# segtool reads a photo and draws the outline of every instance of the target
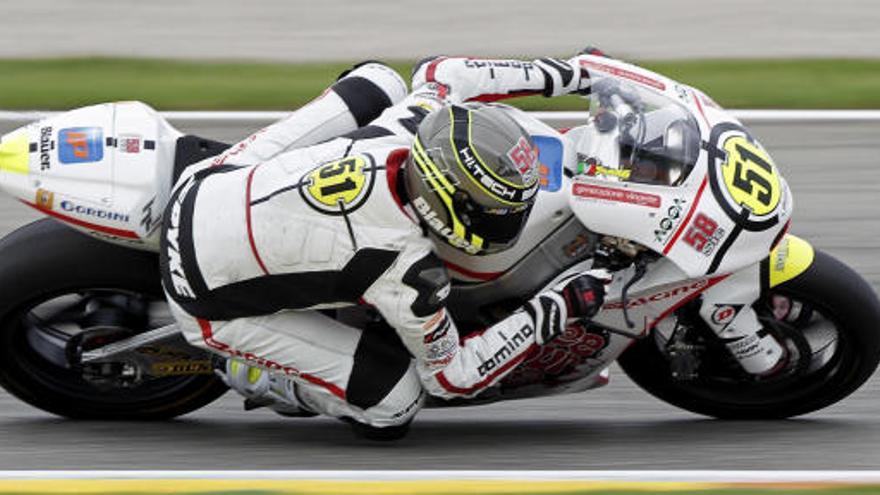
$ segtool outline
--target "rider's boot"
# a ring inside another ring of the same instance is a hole
[[[239,360],[230,358],[225,360],[223,367],[214,371],[227,385],[245,398],[244,405],[245,410],[251,410],[262,407],[267,407],[279,414],[288,417],[312,417],[318,415],[298,397],[296,383],[285,376],[271,373],[261,368],[250,366]]]

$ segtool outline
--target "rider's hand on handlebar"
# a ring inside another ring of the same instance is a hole
[[[603,304],[605,291],[604,286],[611,281],[611,275],[605,270],[592,270],[563,280],[550,290],[543,292],[527,303],[524,309],[532,318],[535,323],[537,345],[543,345],[551,341],[564,331],[568,319],[575,318],[587,318],[596,314]]]
[[[592,271],[577,275],[557,285],[557,290],[565,301],[568,318],[588,318],[594,316],[599,310],[604,302],[605,286],[611,279],[610,274],[604,270],[592,270]]]

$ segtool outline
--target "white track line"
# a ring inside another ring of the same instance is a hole
[[[722,483],[755,482],[779,483],[792,482],[880,483],[880,471],[716,471],[704,470],[678,471],[674,470],[634,471],[430,471],[188,471],[77,471],[52,470],[48,471],[0,471],[0,480],[68,480],[72,479],[107,480],[204,479],[231,480],[253,479],[266,480],[406,481],[437,480],[595,481],[656,482],[715,482]]]
[[[731,114],[739,119],[750,122],[831,122],[835,121],[852,122],[871,122],[880,121],[880,110],[765,110],[744,109],[740,110],[730,110]],[[290,112],[274,111],[170,111],[159,113],[169,121],[190,120],[208,122],[222,121],[231,122],[275,121],[287,116]],[[57,114],[59,112],[31,111],[0,111],[0,122],[19,122],[26,123]],[[589,113],[585,111],[562,111],[554,112],[540,111],[530,113],[537,118],[549,123],[563,121],[584,120]]]

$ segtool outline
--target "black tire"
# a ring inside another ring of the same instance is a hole
[[[63,295],[98,290],[140,297],[156,302],[164,300],[158,276],[158,260],[155,254],[112,245],[87,236],[50,219],[44,219],[22,227],[0,240],[0,381],[0,385],[18,398],[38,408],[60,416],[79,419],[122,420],[152,420],[172,418],[198,409],[220,397],[228,388],[214,375],[177,376],[151,380],[149,385],[115,389],[97,388],[74,370],[49,361],[28,345],[28,325],[33,326],[30,311],[41,303]]]
[[[826,364],[809,371],[802,370],[777,382],[745,379],[728,383],[721,381],[677,381],[671,376],[669,362],[656,339],[648,338],[633,344],[618,361],[627,375],[642,388],[661,400],[694,413],[725,419],[778,419],[801,415],[816,411],[842,400],[861,386],[875,371],[880,361],[880,303],[871,286],[856,272],[831,256],[816,250],[814,262],[804,273],[772,289],[772,293],[808,303],[836,327],[837,335],[833,355]],[[767,294],[762,299],[766,304]]]

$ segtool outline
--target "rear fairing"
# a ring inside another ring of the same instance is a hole
[[[6,155],[0,168],[0,184],[5,192],[27,205],[74,228],[106,241],[146,250],[158,249],[158,232],[162,214],[170,191],[176,140],[182,135],[149,107],[136,101],[96,105],[78,109],[30,124],[4,136],[0,145],[5,149],[16,148],[15,156]]]

